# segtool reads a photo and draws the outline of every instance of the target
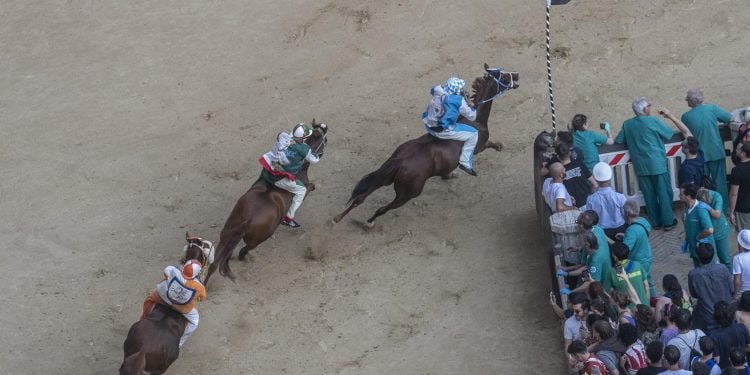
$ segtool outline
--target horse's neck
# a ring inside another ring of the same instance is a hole
[[[480,124],[487,128],[488,121],[492,107],[493,101],[491,101],[481,104],[477,110],[477,114],[475,122]],[[488,98],[489,98],[489,95],[483,95],[483,98],[476,100],[479,102]]]

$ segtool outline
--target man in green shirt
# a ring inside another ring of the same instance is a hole
[[[698,243],[709,243],[713,249],[716,248],[713,236],[714,231],[713,224],[709,210],[711,207],[697,200],[698,186],[692,183],[687,183],[681,186],[680,194],[680,198],[686,205],[686,210],[684,219],[685,235],[684,244],[693,260],[695,268],[701,266],[696,251]]]
[[[603,282],[611,267],[611,259],[609,246],[606,235],[603,229],[597,225],[598,221],[598,216],[595,211],[587,210],[580,214],[577,223],[582,236],[583,248],[581,255],[580,264],[572,266],[566,266],[560,267],[557,271],[557,276],[579,276],[586,270],[590,277],[573,290],[566,288],[561,289],[561,294],[568,294],[572,292],[586,291],[590,283],[593,281]]]
[[[625,202],[623,209],[624,215],[628,226],[622,241],[630,250],[628,258],[642,265],[646,272],[646,279],[648,283],[650,295],[656,295],[656,290],[653,283],[651,275],[653,254],[649,241],[649,235],[652,228],[646,219],[640,216],[640,206],[636,200],[630,199]]]
[[[614,143],[610,130],[609,124],[605,122],[605,129],[603,129],[608,136],[605,136],[589,129],[587,118],[584,114],[578,114],[573,117],[572,124],[574,131],[573,135],[574,143],[574,147],[578,147],[582,151],[583,161],[587,168],[591,171],[596,164],[600,161],[599,158],[598,147],[605,144],[610,145]]]
[[[718,122],[729,123],[731,119],[731,114],[716,105],[703,103],[704,99],[703,93],[697,89],[692,89],[687,91],[686,100],[688,105],[691,109],[681,116],[682,121],[697,139],[703,150],[705,160],[704,173],[716,183],[717,191],[721,194],[723,201],[723,210],[726,211],[729,205],[726,172],[724,144],[718,129]]]
[[[676,226],[677,222],[673,215],[672,210],[673,193],[668,172],[666,153],[664,143],[670,140],[673,135],[673,131],[657,118],[651,116],[651,105],[645,97],[640,97],[631,104],[636,116],[624,122],[622,128],[615,139],[615,143],[627,145],[637,178],[639,187],[643,195],[648,215],[655,229],[671,230]],[[687,138],[690,134],[689,130],[665,108],[659,112],[673,122]]]
[[[613,288],[632,297],[634,293],[640,300],[631,302],[631,308],[638,304],[650,305],[650,297],[646,271],[642,265],[636,261],[630,260],[628,258],[630,250],[624,243],[616,242],[610,246],[613,262],[617,265],[610,269],[604,280],[603,285],[605,290],[609,290]],[[626,276],[627,280],[622,276]],[[633,290],[630,290],[631,285]],[[630,287],[628,284],[629,279]]]

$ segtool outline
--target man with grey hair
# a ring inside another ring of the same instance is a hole
[[[636,116],[625,121],[614,143],[627,145],[637,178],[639,187],[643,195],[648,215],[655,229],[671,230],[677,225],[677,221],[674,217],[672,210],[673,193],[668,172],[666,154],[664,143],[670,140],[674,132],[658,118],[651,116],[651,105],[645,97],[641,97],[633,101],[632,108]],[[658,112],[673,122],[676,127],[687,137],[691,135],[689,129],[666,109],[662,109]]]
[[[726,211],[729,206],[726,165],[725,160],[724,142],[721,137],[718,128],[718,122],[729,123],[731,119],[731,114],[718,106],[711,104],[704,104],[704,96],[700,89],[689,89],[685,100],[691,109],[682,115],[681,119],[698,141],[704,153],[705,162],[704,167],[704,172],[716,185],[716,191],[721,194],[724,204],[723,210]]]
[[[646,219],[640,216],[640,205],[635,199],[628,199],[623,206],[623,215],[628,226],[622,241],[630,250],[628,258],[641,264],[646,271],[646,278],[649,288],[649,293],[652,297],[657,295],[651,276],[652,262],[652,249],[649,242],[649,237],[652,227]]]

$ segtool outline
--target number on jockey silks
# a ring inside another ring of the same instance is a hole
[[[195,289],[185,286],[177,277],[173,277],[169,282],[167,288],[167,292],[166,294],[171,304],[180,305],[185,305],[191,302],[194,297],[196,293]]]
[[[441,117],[445,114],[445,110],[443,102],[446,94],[440,94],[438,95],[433,95],[427,109],[427,119],[433,127],[437,124]]]

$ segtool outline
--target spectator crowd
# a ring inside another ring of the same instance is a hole
[[[567,298],[567,306],[559,306],[554,292],[550,294],[551,306],[562,320],[565,351],[569,356],[569,373],[592,375],[649,374],[750,374],[747,359],[750,352],[750,108],[740,111],[738,133],[728,154],[719,131],[719,123],[730,123],[731,115],[716,105],[705,103],[701,90],[691,89],[685,95],[689,110],[678,118],[665,108],[658,111],[684,138],[681,145],[684,157],[677,173],[680,209],[673,211],[674,196],[664,143],[673,139],[674,131],[659,118],[652,115],[651,103],[643,96],[631,103],[635,116],[625,121],[617,135],[613,136],[608,123],[600,124],[604,134],[591,130],[586,115],[576,115],[572,122],[572,132],[558,132],[554,155],[539,171],[544,177],[542,195],[552,215],[573,210],[578,233],[578,247],[566,248],[566,253],[578,254],[573,262],[568,255],[555,273],[566,281],[559,292]],[[667,274],[660,280],[653,280],[653,254],[650,239],[654,231],[670,231],[680,224],[674,212],[681,212],[684,235],[680,251],[692,259],[694,268],[688,271],[686,288],[680,284],[680,275]],[[644,216],[639,202],[618,192],[611,186],[613,171],[609,164],[599,161],[599,146],[613,144],[626,145],[645,205]],[[732,256],[730,241],[734,231],[737,237],[737,252]],[[726,156],[731,156],[733,166],[727,177]]]

